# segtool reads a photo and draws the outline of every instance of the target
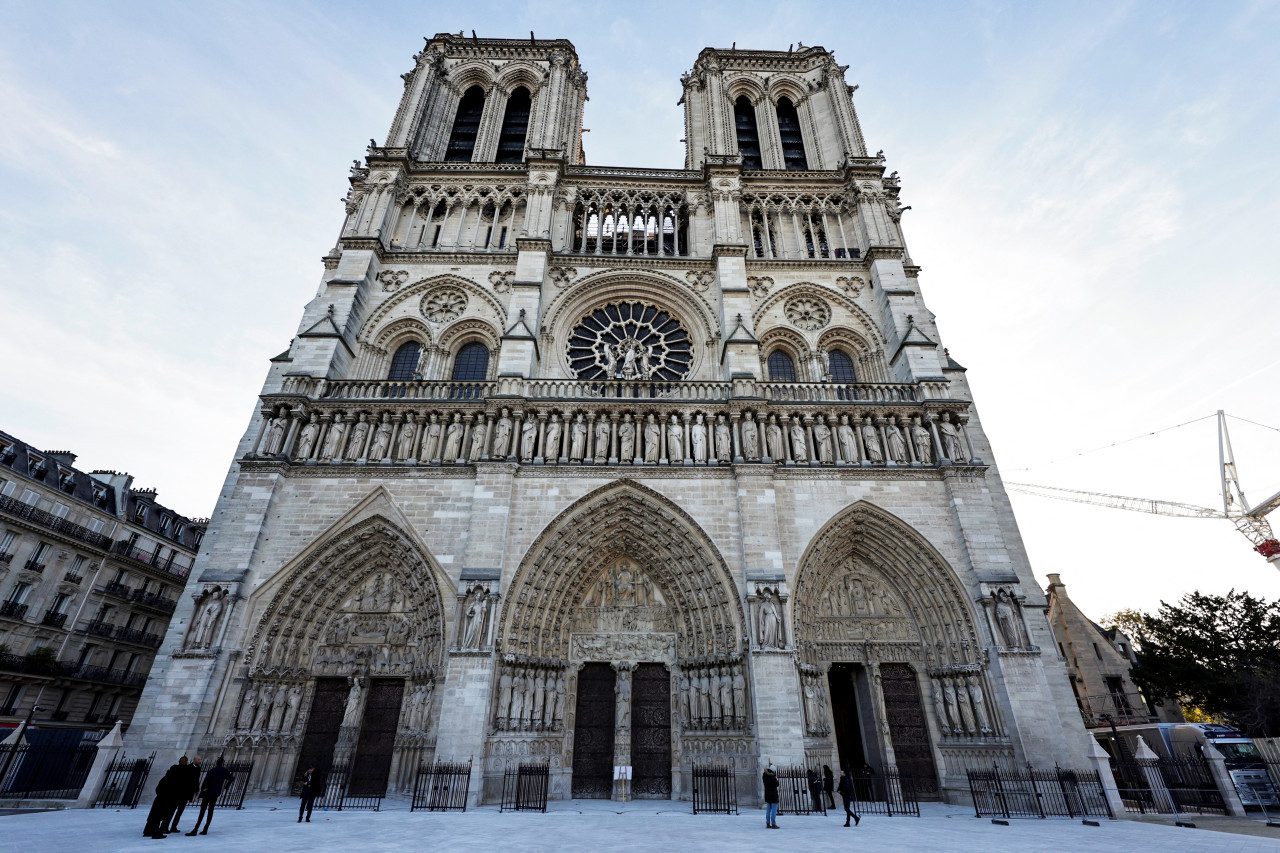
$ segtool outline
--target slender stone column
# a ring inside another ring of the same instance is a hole
[[[614,762],[615,767],[625,767],[629,772],[632,766],[631,745],[632,713],[632,675],[636,666],[635,662],[613,662],[612,667],[616,670],[615,689],[615,727]],[[631,799],[631,779],[615,779],[612,799],[624,802]]]

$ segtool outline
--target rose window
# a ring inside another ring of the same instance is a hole
[[[431,322],[438,323],[450,321],[460,316],[465,309],[468,301],[466,294],[457,288],[445,287],[434,290],[423,299],[421,305],[421,312]]]
[[[821,299],[809,297],[797,297],[788,301],[784,307],[785,314],[794,325],[803,330],[814,331],[823,327],[829,322],[831,314],[828,305]]]
[[[612,303],[595,310],[582,319],[570,334],[567,350],[570,367],[578,379],[675,380],[686,377],[692,362],[691,341],[678,320],[668,312],[644,303],[627,301]]]

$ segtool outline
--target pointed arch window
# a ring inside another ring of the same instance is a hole
[[[460,348],[455,358],[450,380],[459,381],[483,381],[488,378],[489,350],[483,343],[473,342],[467,344]]]
[[[857,380],[853,361],[848,354],[841,350],[830,350],[829,355],[829,369],[832,383],[855,383]]]
[[[531,110],[531,99],[529,91],[523,87],[517,87],[509,97],[507,103],[497,150],[496,163],[518,163],[523,161],[528,126]]]
[[[408,381],[414,379],[421,352],[421,345],[414,340],[403,344],[397,349],[393,357],[388,375],[388,379],[392,381]]]
[[[786,170],[807,170],[808,168],[797,110],[789,98],[784,97],[779,99],[776,109],[785,166]]]
[[[790,355],[781,350],[776,350],[769,355],[767,360],[769,380],[773,382],[796,382],[795,365]]]
[[[734,102],[735,125],[738,147],[743,159],[743,169],[762,170],[762,163],[755,109],[746,95],[740,95]]]
[[[482,88],[477,85],[469,88],[464,94],[459,104],[444,159],[448,162],[467,162],[471,160],[479,130],[485,99],[485,94]]]

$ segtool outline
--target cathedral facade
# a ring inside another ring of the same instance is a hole
[[[254,759],[251,791],[285,792],[306,767],[345,763],[361,791],[407,791],[416,768],[435,760],[474,760],[471,800],[494,801],[505,769],[522,760],[549,764],[551,798],[621,796],[615,776],[630,776],[630,797],[687,798],[696,761],[731,762],[744,800],[757,798],[761,764],[899,768],[925,796],[961,796],[967,768],[1019,764],[1085,766],[1088,741],[1004,490],[962,369],[943,348],[900,229],[899,179],[867,151],[842,66],[819,46],[787,52],[705,49],[682,79],[687,152],[683,170],[587,166],[581,146],[587,77],[569,41],[470,39],[442,33],[417,55],[387,137],[352,166],[343,227],[290,346],[275,358],[223,488],[190,584],[156,662],[129,738],[144,748]]]

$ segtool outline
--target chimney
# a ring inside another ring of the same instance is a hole
[[[45,451],[46,456],[50,457],[66,467],[73,467],[77,458],[76,454],[69,451],[59,451]]]

